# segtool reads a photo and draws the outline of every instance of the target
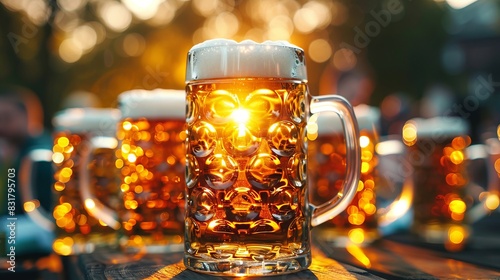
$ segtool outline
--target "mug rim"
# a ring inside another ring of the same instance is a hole
[[[221,47],[246,47],[250,46],[259,47],[264,47],[271,48],[269,47],[285,48],[289,48],[297,50],[304,52],[302,48],[289,42],[285,40],[268,40],[261,42],[257,42],[253,40],[248,40],[238,41],[229,39],[217,38],[215,39],[209,39],[195,45],[189,50],[188,54],[199,50],[203,50],[208,48]]]

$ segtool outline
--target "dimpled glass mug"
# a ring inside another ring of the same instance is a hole
[[[473,198],[467,195],[467,189],[470,185],[469,177],[466,169],[469,159],[471,139],[468,135],[469,130],[467,121],[457,117],[435,117],[430,119],[416,118],[407,121],[404,126],[402,132],[403,141],[407,147],[407,158],[413,169],[411,180],[414,188],[413,209],[413,220],[412,231],[425,242],[439,244],[443,244],[447,250],[457,251],[462,249],[471,233],[469,218],[470,210]]]
[[[159,253],[182,250],[182,238],[184,206],[184,192],[185,150],[184,146],[185,138],[185,95],[183,90],[163,89],[147,90],[135,89],[120,94],[118,98],[119,106],[122,118],[118,124],[117,137],[120,142],[118,148],[116,166],[121,172],[121,189],[123,201],[119,216],[121,219],[124,235],[119,242],[124,251],[133,252],[145,251],[151,253]]]
[[[355,194],[360,175],[360,160],[359,133],[353,110],[347,101],[339,96],[310,97],[308,91],[304,50],[285,42],[265,42],[260,44],[252,41],[237,42],[228,40],[214,39],[195,46],[188,53],[186,80],[187,124],[185,250],[184,263],[188,269],[209,274],[230,276],[283,274],[306,269],[311,263],[310,229],[332,218],[345,209]],[[328,202],[318,207],[309,203],[307,193],[307,130],[316,130],[317,126],[308,127],[308,115],[322,112],[335,112],[341,117],[347,140],[347,174],[342,192]]]

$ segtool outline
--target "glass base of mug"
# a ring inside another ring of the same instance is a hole
[[[268,276],[288,274],[307,269],[310,265],[312,261],[311,254],[307,254],[262,261],[254,261],[235,259],[218,259],[197,257],[186,255],[184,259],[184,263],[187,268],[196,272],[221,276],[232,276],[236,277],[247,276]]]
[[[127,236],[122,237],[120,241],[120,247],[123,252],[128,253],[150,253],[155,254],[159,253],[182,252],[184,249],[184,245],[182,237],[180,235],[166,236],[162,236],[161,240],[157,240],[150,236],[133,235],[129,237]]]
[[[313,230],[313,236],[318,240],[326,242],[330,245],[336,247],[346,247],[350,245],[354,244],[358,246],[365,246],[370,244],[380,238],[380,233],[378,229],[374,228],[370,229],[358,228],[347,229],[319,227]]]

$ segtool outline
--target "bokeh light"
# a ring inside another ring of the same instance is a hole
[[[68,12],[72,12],[77,10],[85,6],[87,2],[87,0],[58,0],[57,3],[60,8]]]
[[[402,135],[404,143],[408,146],[411,146],[415,144],[417,140],[417,129],[415,124],[409,121],[403,127]]]
[[[159,5],[164,1],[162,0],[122,0],[122,3],[138,18],[142,20],[144,20],[151,19],[158,11]]]
[[[122,48],[124,53],[128,56],[134,57],[139,56],[145,51],[146,47],[146,41],[144,37],[140,34],[136,33],[130,33],[126,35],[125,35],[122,41]]]
[[[132,21],[132,15],[128,9],[125,6],[118,2],[110,1],[106,1],[99,5],[98,10],[100,16],[106,26],[111,30],[117,32],[121,32],[126,30],[130,25]]]
[[[352,69],[356,66],[357,62],[357,58],[355,54],[354,54],[352,50],[344,48],[342,48],[334,52],[333,59],[333,64],[338,70],[343,71],[348,71]]]
[[[80,45],[77,44],[74,40],[70,39],[66,39],[60,44],[59,49],[59,55],[62,60],[69,63],[73,63],[77,61],[81,58],[83,54],[83,50]]]
[[[461,9],[466,7],[477,1],[478,0],[446,0],[449,6],[455,9]]]
[[[332,48],[330,44],[327,40],[323,39],[317,39],[313,41],[309,44],[309,46],[308,53],[312,60],[318,63],[321,63],[326,61],[330,59],[332,55]]]

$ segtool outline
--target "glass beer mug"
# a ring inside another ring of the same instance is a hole
[[[311,264],[310,229],[332,218],[345,209],[355,194],[359,178],[359,138],[356,120],[352,108],[346,100],[338,96],[310,97],[308,90],[304,50],[285,42],[265,42],[260,44],[252,41],[237,42],[228,40],[216,39],[194,46],[188,53],[186,77],[187,124],[185,250],[184,264],[188,269],[209,274],[230,276],[283,274],[305,269]],[[347,176],[341,192],[324,205],[316,206],[309,203],[307,181],[307,130],[314,131],[317,127],[308,127],[308,115],[321,112],[336,112],[341,118],[347,140]]]
[[[152,91],[142,90],[133,90],[122,93],[118,98],[122,118],[118,126],[117,136],[120,142],[117,156],[116,167],[121,170],[121,188],[123,200],[119,215],[122,222],[124,235],[120,242],[123,250],[133,252],[144,251],[157,253],[178,250],[182,250],[182,234],[184,226],[184,194],[185,150],[184,146],[185,136],[185,92],[181,90],[171,90],[157,89]]]
[[[474,198],[467,194],[467,189],[471,183],[467,169],[467,163],[474,158],[488,158],[477,154],[479,146],[475,145],[470,146],[472,140],[468,135],[468,126],[465,120],[457,117],[436,117],[428,119],[415,118],[406,122],[402,131],[403,140],[407,148],[407,159],[414,169],[410,179],[414,188],[413,211],[413,220],[412,231],[424,241],[430,243],[443,244],[447,250],[454,251],[462,249],[471,233],[470,221],[479,219],[483,214],[471,211]]]
[[[54,176],[55,182],[53,187],[54,199],[53,215],[56,226],[56,237],[53,243],[53,250],[59,255],[68,255],[93,252],[96,247],[117,247],[117,230],[120,226],[115,212],[119,204],[118,192],[119,188],[118,174],[114,165],[115,159],[115,152],[118,142],[115,137],[117,120],[119,120],[119,111],[115,109],[102,109],[86,108],[84,109],[67,109],[57,113],[53,120],[55,132],[52,160],[56,168]]]

